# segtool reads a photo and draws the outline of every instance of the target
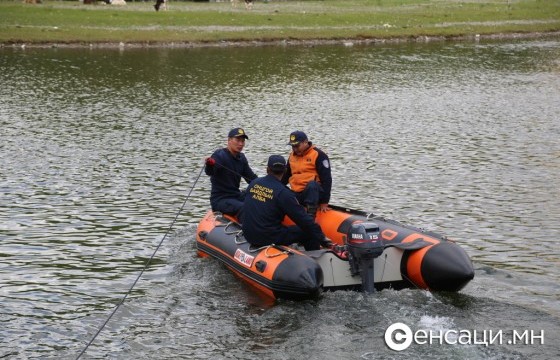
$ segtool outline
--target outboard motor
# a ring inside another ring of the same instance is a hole
[[[360,223],[352,224],[350,229],[347,234],[346,243],[349,255],[349,261],[352,275],[360,274],[362,279],[362,289],[364,292],[371,293],[375,292],[374,279],[374,259],[381,255],[384,249],[383,243],[379,236],[379,226],[374,223]]]

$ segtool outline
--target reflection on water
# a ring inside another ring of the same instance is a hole
[[[273,358],[298,357],[321,353],[333,358],[391,356],[379,336],[389,324],[398,320],[423,325],[492,327],[496,318],[511,329],[537,323],[558,335],[559,256],[560,129],[560,44],[555,40],[499,43],[461,43],[358,47],[307,47],[216,49],[144,49],[124,50],[56,49],[42,50],[0,49],[0,193],[0,293],[2,297],[0,357],[75,357],[129,287],[162,238],[192,187],[193,191],[175,229],[125,304],[88,353],[91,357],[184,358],[254,358],[261,355]],[[449,235],[462,245],[474,260],[478,275],[457,299],[409,291],[385,292],[372,299],[353,293],[330,293],[317,303],[266,304],[214,261],[196,258],[193,244],[195,225],[208,207],[209,180],[199,176],[204,157],[223,145],[229,128],[242,125],[250,136],[245,151],[256,173],[264,175],[265,161],[270,153],[288,153],[287,136],[294,129],[306,130],[311,140],[331,156],[333,167],[333,203],[372,212]],[[537,356],[542,349],[466,349],[430,348],[432,358],[511,356]],[[301,350],[270,355],[277,347]],[[503,313],[512,303],[514,312],[504,318]],[[559,353],[558,348],[548,344],[548,353]],[[413,357],[428,349],[416,348]]]

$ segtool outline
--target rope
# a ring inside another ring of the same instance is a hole
[[[176,214],[174,219],[167,230],[165,234],[150,257],[137,277],[123,297],[108,317],[85,347],[75,359],[78,360],[87,350],[103,329],[105,327],[116,312],[125,301],[128,296],[132,291],[134,287],[150,264],[153,259],[171,230],[173,226],[177,220],[180,214],[183,210],[190,196],[204,169],[203,165],[196,179],[180,209]]]
[[[383,266],[382,272],[380,280],[381,283],[384,277],[384,274],[387,263],[387,258],[388,256],[385,252],[384,261],[385,259]]]
[[[270,244],[272,245],[267,246],[264,252],[264,253],[267,258],[271,258],[286,254],[289,255],[294,253],[288,249],[285,247],[281,247],[275,244]],[[270,254],[269,255],[268,250],[272,248],[273,248],[281,252],[274,254]]]
[[[416,284],[408,277],[401,272],[400,271],[401,276],[406,280],[410,282],[416,289],[421,290],[425,290],[421,288]],[[387,264],[391,266],[396,266],[394,263],[388,260],[387,254],[385,254],[385,264]],[[384,275],[385,267],[385,265],[384,265],[382,277]],[[404,251],[403,254],[404,256]]]
[[[287,250],[280,248],[276,245],[274,244],[270,244],[272,245],[266,245],[253,249],[249,248],[248,251],[251,253],[259,252],[264,249],[264,254],[267,258],[271,258],[285,254],[289,254],[291,252]],[[274,254],[270,254],[269,255],[268,250],[272,248],[277,250],[281,252]]]

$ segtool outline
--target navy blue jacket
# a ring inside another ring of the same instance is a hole
[[[253,172],[248,163],[247,159],[243,153],[238,154],[238,156],[234,156],[226,147],[215,151],[211,157],[216,161],[215,165],[205,167],[205,173],[211,177],[211,192],[210,201],[213,208],[216,206],[217,201],[228,198],[239,198],[241,193],[239,188],[242,176],[248,184],[258,176]]]
[[[286,214],[293,220],[298,227],[310,236],[319,241],[324,240],[324,235],[320,227],[298,202],[293,192],[284,185],[274,175],[269,175],[257,179],[251,182],[248,188],[244,204],[244,217],[242,220],[242,227],[245,238],[252,244],[264,245],[279,242],[286,230],[286,226],[281,224]]]

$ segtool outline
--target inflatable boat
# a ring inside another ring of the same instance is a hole
[[[230,217],[209,211],[199,223],[196,235],[198,256],[216,258],[247,283],[270,298],[276,299],[280,298],[298,300],[316,298],[325,290],[350,289],[371,293],[384,288],[415,288],[433,291],[459,292],[474,276],[473,265],[467,253],[454,242],[441,235],[363,212],[331,205],[329,212],[318,212],[316,220],[325,234],[334,244],[331,248],[312,251],[305,251],[296,246],[287,247],[274,245],[255,247],[244,239],[240,224]],[[290,218],[286,218],[284,223],[291,224]]]

